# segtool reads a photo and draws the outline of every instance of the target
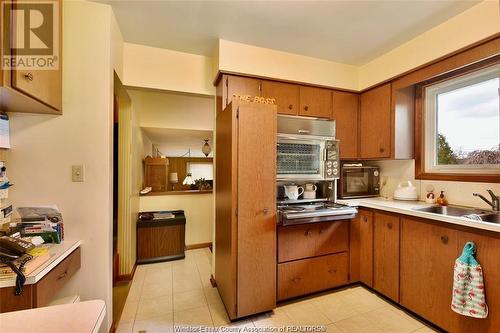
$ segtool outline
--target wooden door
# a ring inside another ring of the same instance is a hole
[[[376,212],[374,215],[374,251],[373,288],[388,297],[397,302],[399,301],[399,224],[400,226],[399,216],[390,214]]]
[[[261,80],[257,79],[237,76],[229,75],[225,75],[223,79],[225,78],[225,83],[226,87],[225,92],[223,107],[223,109],[231,102],[234,94],[243,95],[250,95],[252,98],[256,96],[261,96]]]
[[[273,98],[276,100],[277,110],[278,114],[297,115],[299,106],[299,86],[297,85],[284,83],[273,81],[262,81],[262,96],[268,98]]]
[[[444,227],[418,220],[407,218],[401,218],[401,242],[400,299],[403,306],[413,311],[447,331],[455,332],[453,322],[454,313],[451,309],[451,303],[453,279],[453,270],[454,262],[457,256],[457,231],[453,229]]]
[[[487,304],[489,308],[489,313],[487,318],[483,319],[477,319],[458,315],[453,312],[456,322],[454,322],[454,328],[449,330],[455,332],[479,333],[486,332],[497,332],[500,327],[500,267],[499,255],[500,253],[500,239],[498,234],[486,234],[482,235],[468,232],[458,231],[458,246],[455,257],[459,256],[466,242],[473,241],[476,246],[476,258],[483,269],[483,273]]]
[[[333,108],[332,119],[336,121],[336,139],[340,139],[340,159],[354,159],[358,158],[358,124],[359,102],[359,94],[339,91],[333,91]]]
[[[391,84],[389,83],[370,90],[361,94],[360,115],[360,158],[372,159],[375,158],[389,158],[391,155],[392,120],[391,113]]]
[[[299,90],[300,100],[300,108],[298,114],[301,116],[306,116],[324,118],[331,119],[332,111],[332,94],[330,90],[321,88],[305,86],[300,86]]]
[[[62,0],[56,0],[55,2],[59,7],[58,13],[59,27],[59,34],[54,37],[54,45],[58,44],[57,65],[55,69],[40,70],[22,69],[18,69],[12,70],[11,86],[15,89],[57,110],[62,110]],[[16,23],[10,25],[12,32],[8,35],[13,36],[17,34],[16,29]]]
[[[358,214],[355,219],[351,220],[350,227],[350,278],[351,282],[361,281],[366,285],[372,287],[373,283],[373,214],[370,210],[359,209]]]
[[[276,134],[277,120],[276,106],[256,103],[239,103],[238,122],[238,144],[237,175],[238,179],[237,210],[238,267],[237,286],[238,293],[237,314],[241,317],[273,309],[276,304],[276,152],[277,138]]]

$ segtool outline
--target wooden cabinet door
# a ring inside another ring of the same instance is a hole
[[[234,94],[243,95],[250,95],[252,98],[256,96],[261,96],[261,80],[257,79],[230,75],[225,75],[225,83],[226,87],[224,96],[223,109],[231,102]]]
[[[59,29],[59,35],[54,37],[54,39],[58,39],[59,46],[58,63],[58,69],[48,70],[29,70],[20,69],[12,70],[11,87],[57,110],[62,110],[62,29]],[[58,0],[59,12],[59,17],[57,18],[61,24],[62,22],[62,1]],[[9,36],[15,36],[17,33],[15,29],[17,29],[16,24],[11,24],[10,26],[12,30]]]
[[[323,255],[345,251],[348,251],[349,231],[348,221],[339,221],[335,222],[320,223],[317,227],[318,233],[316,247],[316,255]]]
[[[391,84],[389,83],[370,90],[361,94],[360,113],[360,158],[365,158],[369,159],[378,158],[389,158],[391,154],[392,123],[391,118]]]
[[[388,297],[397,302],[399,301],[399,216],[376,212],[374,215],[374,267],[373,288]]]
[[[500,326],[500,260],[499,256],[500,252],[500,239],[498,234],[493,235],[481,235],[473,233],[458,231],[458,247],[455,256],[456,258],[460,254],[466,242],[473,241],[476,246],[476,258],[483,269],[483,273],[487,304],[489,308],[489,313],[487,318],[483,319],[477,319],[463,316],[453,313],[456,319],[455,326],[449,331],[456,332],[478,333],[485,332],[495,332],[499,330]],[[450,260],[453,259],[450,255]]]
[[[277,110],[278,114],[297,115],[299,106],[299,86],[297,85],[278,82],[272,81],[262,81],[262,96],[266,98],[273,98],[276,100]]]
[[[400,303],[404,306],[447,331],[454,332],[460,332],[453,329],[454,313],[451,309],[451,300],[452,294],[454,261],[458,255],[457,250],[457,231],[453,229],[439,226],[421,221],[408,218],[401,218],[401,238]],[[473,321],[478,324],[478,319]]]
[[[321,88],[305,86],[300,86],[299,90],[300,100],[300,108],[298,114],[301,116],[306,116],[324,118],[331,118],[332,112],[332,93],[330,90]]]
[[[237,310],[238,318],[261,312],[268,311],[274,308],[276,303],[276,178],[277,111],[275,105],[255,103],[240,103],[237,127],[238,136],[237,147],[237,217],[238,221],[237,230],[238,257],[237,264]]]
[[[359,241],[360,245],[359,250],[359,273],[360,281],[368,286],[373,287],[373,212],[364,210],[359,210]]]
[[[359,94],[339,91],[333,91],[333,108],[332,119],[336,121],[336,139],[340,139],[340,159],[354,159],[358,158],[358,124],[359,102]]]

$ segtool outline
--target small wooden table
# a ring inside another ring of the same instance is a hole
[[[142,264],[181,259],[185,258],[185,228],[186,220],[183,209],[176,211],[171,211],[176,217],[172,219],[152,220],[145,221],[137,220],[137,263]]]

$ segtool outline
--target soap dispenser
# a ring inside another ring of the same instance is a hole
[[[439,196],[436,201],[437,204],[441,206],[447,206],[448,204],[448,202],[446,198],[445,199],[444,191],[441,191]]]

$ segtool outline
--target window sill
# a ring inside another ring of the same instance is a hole
[[[416,173],[416,179],[425,180],[451,181],[472,182],[498,183],[500,183],[500,174],[474,174],[452,173]]]

